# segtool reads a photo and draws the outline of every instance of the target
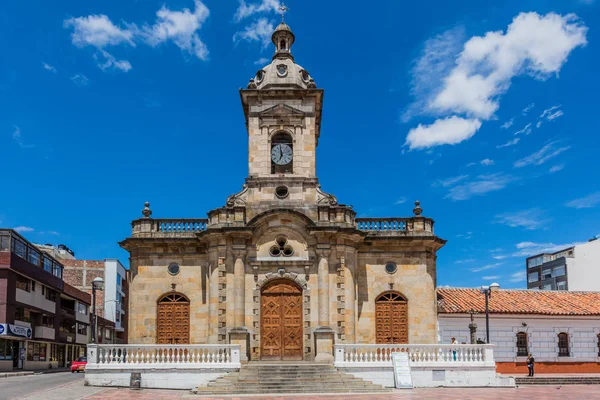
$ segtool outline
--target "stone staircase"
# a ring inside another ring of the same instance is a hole
[[[527,385],[600,385],[600,376],[562,376],[558,374],[556,376],[552,376],[526,377],[528,376],[515,377],[516,386]]]
[[[200,395],[231,395],[254,394],[292,394],[315,393],[387,393],[391,390],[337,370],[332,365],[316,364],[249,364],[243,366],[240,371],[212,381],[206,386],[198,387],[192,390],[192,393]]]

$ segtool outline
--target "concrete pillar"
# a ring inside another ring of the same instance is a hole
[[[355,282],[356,260],[356,253],[354,253],[347,260],[345,275],[345,292],[346,300],[345,304],[346,312],[345,320],[346,324],[346,342],[350,344],[356,343],[356,338],[355,334],[356,330],[356,293]]]
[[[245,259],[246,250],[233,250],[234,262],[233,291],[234,315],[234,326],[229,332],[229,340],[230,344],[236,344],[240,345],[240,358],[242,362],[247,362],[249,359],[250,344],[249,343],[249,332],[245,325],[245,299],[246,295],[245,284]]]
[[[217,260],[209,266],[209,333],[208,344],[218,344],[218,324],[219,302],[219,274]]]
[[[328,259],[332,251],[328,247],[317,249],[319,259],[318,268],[318,326],[314,331],[315,347],[316,354],[315,358],[315,362],[332,363],[334,358],[333,353],[334,332],[330,325],[330,301],[329,268]]]

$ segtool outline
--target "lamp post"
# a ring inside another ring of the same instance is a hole
[[[491,297],[491,293],[496,291],[500,289],[500,285],[497,283],[493,283],[488,286],[480,286],[480,293],[485,294],[485,300],[486,322],[486,339],[487,337],[486,343],[489,344],[490,342],[489,316],[489,298]]]
[[[96,330],[97,326],[96,303],[96,290],[103,290],[102,286],[105,281],[100,277],[95,277],[92,282],[92,319],[91,323],[92,327],[92,334],[91,341],[94,345],[96,342]]]

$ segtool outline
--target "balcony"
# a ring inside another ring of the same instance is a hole
[[[37,339],[44,339],[55,340],[56,332],[54,328],[43,326],[36,326],[34,330],[34,338]]]

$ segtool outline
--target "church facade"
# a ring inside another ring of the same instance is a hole
[[[240,94],[248,135],[249,172],[241,191],[227,198],[224,206],[210,211],[206,219],[154,219],[148,203],[142,212],[143,218],[132,221],[132,235],[119,244],[130,253],[129,342],[137,344],[173,343],[211,344],[226,343],[241,344],[243,360],[313,360],[325,362],[333,360],[333,345],[337,343],[437,343],[436,272],[436,253],[446,242],[434,235],[434,221],[423,216],[418,201],[413,211],[414,216],[406,218],[358,218],[352,207],[340,204],[335,196],[322,190],[316,174],[316,152],[321,131],[323,93],[309,73],[296,63],[291,51],[295,37],[288,25],[282,22],[271,36],[276,50],[271,63],[257,72]]]

